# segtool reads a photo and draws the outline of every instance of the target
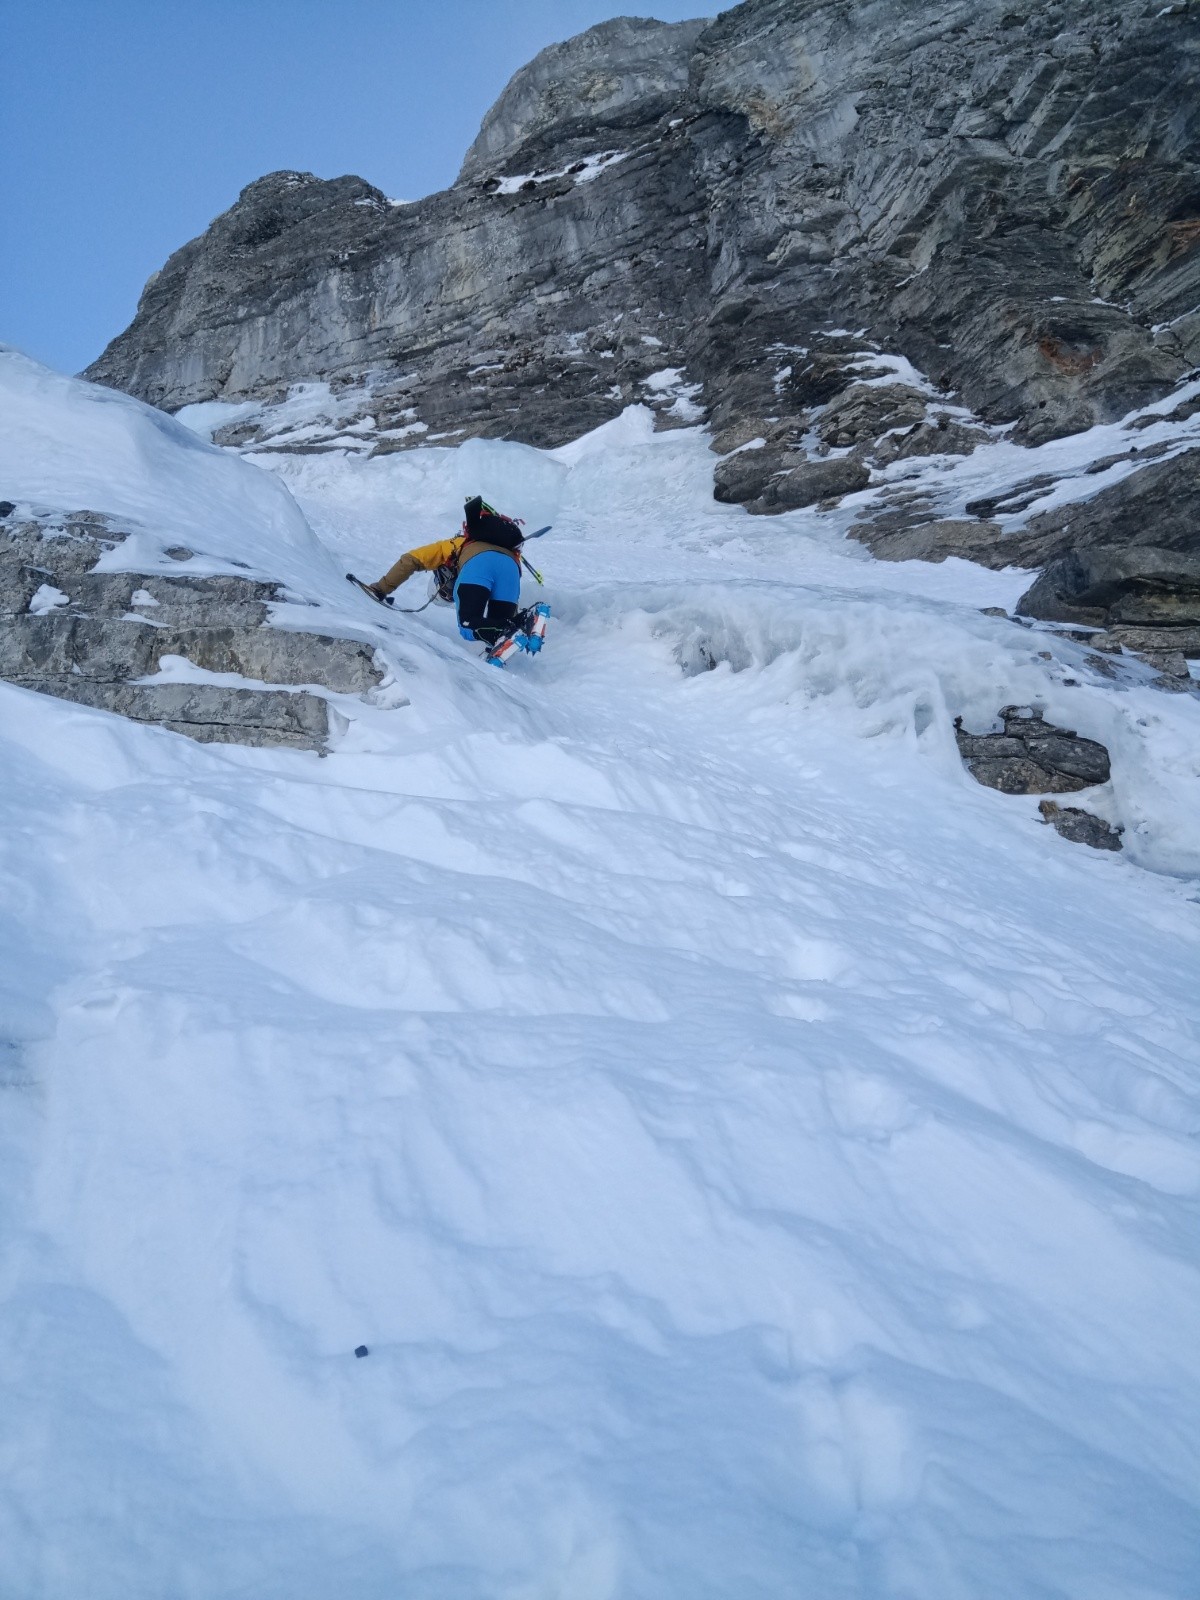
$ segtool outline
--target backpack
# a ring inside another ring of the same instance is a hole
[[[464,505],[465,519],[462,533],[470,540],[483,542],[511,551],[518,550],[523,541],[522,522],[499,513],[484,502],[479,495],[467,500]]]

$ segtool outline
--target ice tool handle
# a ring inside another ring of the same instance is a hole
[[[544,579],[542,575],[522,554],[520,558],[523,565],[535,579],[540,586],[544,586]],[[547,525],[525,536],[526,541],[540,537],[550,531],[552,525]]]

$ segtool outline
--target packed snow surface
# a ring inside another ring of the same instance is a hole
[[[1016,600],[1028,574],[873,562],[814,512],[760,520],[711,500],[711,456],[698,429],[655,434],[641,409],[554,453],[489,441],[382,457],[270,457],[273,477],[137,404],[1,357],[0,492],[138,519],[142,557],[183,536],[214,567],[242,559],[319,603],[319,624],[377,641],[401,676],[409,707],[346,702],[353,724],[330,758],[209,746],[1,685],[0,1286],[0,1593],[8,1600],[627,1600],[851,1600],[1184,1600],[1200,1581],[1200,1391],[1197,700],[1090,675],[1076,644],[978,613]],[[439,606],[409,618],[373,608],[340,574],[378,575],[409,543],[451,531],[471,490],[553,532],[535,548],[555,614],[543,656],[501,673],[480,663]],[[1017,700],[1110,745],[1114,782],[1085,802],[1127,826],[1120,857],[1074,848],[1038,822],[1035,802],[978,788],[957,760],[952,716],[979,730]]]

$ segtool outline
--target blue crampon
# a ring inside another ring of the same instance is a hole
[[[543,644],[551,606],[544,602],[540,602],[521,615],[517,625],[487,651],[485,659],[490,663],[502,667],[513,656],[522,651],[533,654],[540,652]]]

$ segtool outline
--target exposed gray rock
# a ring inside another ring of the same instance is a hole
[[[757,443],[763,446],[769,441],[775,441],[778,430],[776,426],[760,418],[747,418],[734,423],[714,436],[710,441],[709,448],[715,453],[722,456]]]
[[[1168,411],[1151,411],[1137,417],[1128,424],[1129,428],[1139,431],[1165,420],[1173,422],[1185,421],[1200,413],[1200,397],[1194,396],[1178,403]]]
[[[706,416],[716,434],[715,494],[756,514],[827,504],[908,458],[968,454],[1001,422],[1018,443],[1039,444],[1163,399],[1200,361],[1200,6],[1129,5],[1115,0],[914,0],[904,7],[825,0],[749,0],[711,20],[672,25],[622,17],[545,51],[515,76],[487,116],[452,189],[400,207],[362,179],[280,171],[259,180],[148,282],[134,320],[87,374],[172,409],[193,400],[258,398],[268,413],[222,432],[220,442],[282,452],[348,448],[381,455],[433,440],[495,435],[557,446],[640,400],[668,427]],[[1186,555],[1200,549],[1200,448],[1158,461],[1130,430],[1138,471],[1090,498],[1014,524],[1056,480],[1043,471],[967,504],[966,514],[887,482],[851,532],[884,559],[965,559],[1034,569],[1081,548],[1142,545]],[[334,391],[321,432],[288,437],[269,407],[295,382],[328,379]],[[1098,622],[1165,624],[1162,612],[1103,614]],[[697,388],[647,387],[648,377],[670,367]],[[931,383],[918,388],[902,365],[882,354],[905,356]],[[1182,425],[1195,409],[1187,399],[1161,409]],[[1169,676],[1181,652],[1152,649]],[[764,448],[725,455],[759,437]]]
[[[374,649],[357,641],[326,635],[268,627],[246,628],[210,627],[161,631],[154,629],[156,660],[167,654],[180,655],[207,671],[233,674],[269,683],[294,685],[315,684],[337,693],[362,694],[379,684],[384,676],[374,662]]]
[[[135,682],[156,674],[165,656],[179,656],[205,671],[233,674],[267,684],[316,685],[335,692],[363,694],[383,680],[372,649],[356,640],[266,626],[269,602],[278,598],[278,586],[230,575],[197,576],[94,571],[96,561],[126,536],[117,526],[94,513],[73,513],[65,517],[10,523],[0,532],[0,678],[41,692],[162,725],[202,740],[324,750],[331,728],[328,704],[320,695],[216,684]]]
[[[621,17],[602,24],[573,39],[549,47],[516,73],[486,117],[459,173],[459,184],[487,175],[535,140],[539,147],[604,130],[619,134],[651,124],[672,110],[687,89],[690,59],[697,38],[707,25],[704,19],[671,25],[639,17]]]
[[[785,452],[778,448],[763,448],[751,450],[739,450],[721,460],[714,471],[714,496],[719,501],[735,504],[744,504],[760,496],[773,475],[782,469]]]
[[[22,686],[88,706],[117,713],[133,720],[157,724],[200,741],[324,751],[332,731],[331,718],[337,717],[325,699],[313,693],[285,691],[270,692],[243,687],[184,683],[149,685],[104,682],[84,677],[23,681]]]
[[[925,420],[928,397],[908,386],[899,384],[877,385],[854,382],[828,405],[817,421],[816,430],[822,441],[834,449],[869,444],[891,429],[909,429]]]
[[[877,440],[870,451],[870,459],[876,465],[883,467],[897,460],[929,455],[969,455],[989,437],[984,429],[944,412],[934,415],[905,429],[887,433]]]
[[[853,492],[866,486],[870,479],[869,468],[852,456],[805,460],[783,450],[764,447],[757,450],[744,450],[723,459],[716,468],[714,494],[718,500],[746,505],[748,510],[759,513],[795,509]]]
[[[838,498],[866,487],[870,480],[870,472],[863,462],[851,456],[818,460],[810,460],[782,471],[767,482],[758,497],[747,505],[749,510],[759,513],[795,509]]]
[[[1072,842],[1083,843],[1093,848],[1118,852],[1122,847],[1123,828],[1114,826],[1081,808],[1061,807],[1055,801],[1044,800],[1039,803],[1039,810],[1045,822],[1053,826],[1060,835]]]
[[[1032,516],[1027,526],[1012,535],[1013,565],[1039,566],[1069,552],[1098,547],[1146,547],[1177,553],[1170,558],[1177,563],[1180,555],[1200,556],[1200,446],[1140,468],[1092,497]]]
[[[1187,659],[1180,650],[1148,650],[1141,653],[1144,659],[1167,680],[1190,680],[1190,673]]]
[[[551,49],[521,71],[491,111],[453,189],[398,208],[363,180],[280,172],[251,185],[205,235],[180,249],[146,287],[134,321],[88,373],[167,407],[213,398],[272,397],[300,379],[365,385],[360,411],[393,443],[417,420],[434,433],[500,435],[557,445],[641,397],[669,410],[639,385],[656,368],[685,367],[719,431],[753,416],[795,420],[864,378],[863,351],[897,350],[986,422],[1017,421],[1017,438],[1038,441],[1119,416],[1166,393],[1200,354],[1200,233],[1195,218],[1200,36],[1195,15],[1107,0],[918,0],[906,6],[751,0],[705,24],[664,25],[621,19]]]
[[[956,719],[955,728],[959,751],[970,773],[982,784],[1010,794],[1048,794],[1072,792],[1106,782],[1110,776],[1109,754],[1102,744],[1079,736],[1073,731],[1045,723],[1041,712],[1031,708],[1009,706],[1002,709],[1003,733],[973,734],[963,729],[961,719]]]
[[[1114,625],[1180,631],[1180,644],[1168,648],[1189,648],[1191,632],[1200,627],[1200,549],[1192,554],[1138,544],[1126,547],[1114,545],[1082,548],[1052,561],[1018,602],[1018,613],[1042,620],[1088,624],[1113,630]],[[1147,648],[1165,648],[1162,637],[1146,641]],[[1130,636],[1129,648],[1138,648]]]
[[[85,564],[96,559],[97,551],[93,542],[81,542],[69,553],[59,541],[43,544],[36,535],[22,541],[20,558],[13,561],[14,548],[0,540],[0,616],[26,613],[30,596],[53,573],[54,584],[68,599],[75,615],[140,613],[156,625],[211,625],[256,627],[267,619],[267,603],[278,598],[278,586],[230,576],[199,577],[90,571]]]
[[[373,665],[373,650],[357,641],[270,628],[200,627],[184,629],[162,627],[140,619],[80,616],[65,608],[41,616],[9,616],[0,630],[0,677],[15,682],[67,676],[114,682],[156,673],[163,656],[180,656],[205,671],[236,674],[264,682],[286,684],[319,684],[335,692],[360,693],[378,684],[382,675]]]
[[[970,515],[985,519],[989,519],[999,515],[1011,516],[1022,512],[1039,499],[1059,481],[1054,474],[1042,473],[1023,480],[998,493],[968,501],[963,509]]]
[[[1200,659],[1200,626],[1157,627],[1117,625],[1108,628],[1104,637],[1116,646],[1138,653],[1177,653],[1185,659]],[[1094,638],[1088,641],[1099,647]]]
[[[76,512],[45,522],[8,520],[6,526],[0,530],[0,610],[11,609],[7,603],[8,584],[16,581],[16,575],[23,565],[39,575],[39,583],[52,570],[58,580],[67,581],[90,570],[102,554],[115,548],[126,537],[90,512]]]
[[[1099,470],[1135,454],[1145,460],[1130,475],[1088,497],[1031,517],[1026,526],[1003,528],[996,518],[1020,516],[1062,480],[1049,473],[1034,474],[1005,489],[967,502],[965,510],[980,521],[941,517],[929,488],[914,491],[902,485],[886,487],[876,503],[868,506],[849,532],[883,558],[939,560],[953,554],[996,568],[1050,564],[1021,602],[1021,613],[1042,619],[1104,625],[1110,617],[1107,601],[1080,600],[1093,560],[1103,564],[1128,558],[1146,581],[1127,585],[1111,619],[1165,624],[1200,616],[1195,607],[1194,559],[1200,552],[1200,447],[1190,447],[1162,461],[1153,450],[1127,452],[1092,464]],[[870,458],[876,465],[886,465],[891,437],[874,446]]]
[[[938,563],[952,556],[999,566],[1008,565],[1006,561],[993,559],[999,550],[1002,536],[998,523],[958,519],[915,520],[913,525],[905,525],[903,518],[890,523],[884,518],[875,518],[854,524],[850,533],[869,546],[878,558],[895,561],[914,559]]]

